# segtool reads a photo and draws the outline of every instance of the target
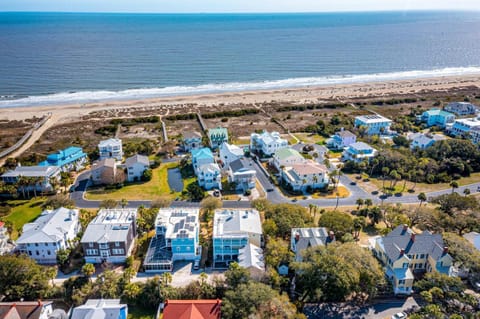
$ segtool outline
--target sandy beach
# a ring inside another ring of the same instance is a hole
[[[243,105],[252,105],[266,103],[316,103],[324,101],[347,101],[354,98],[374,98],[404,95],[412,95],[430,92],[444,92],[454,88],[471,87],[480,88],[480,75],[474,75],[428,78],[423,78],[408,80],[381,82],[361,83],[342,85],[298,88],[264,91],[250,91],[201,95],[166,97],[140,100],[118,101],[110,101],[86,104],[54,105],[27,107],[4,108],[0,109],[0,120],[21,120],[34,117],[40,117],[52,112],[51,124],[74,121],[90,113],[102,111],[111,112],[113,117],[118,112],[123,112],[144,111],[150,111],[154,114],[163,115],[174,112],[189,112],[199,109],[207,109],[213,107],[237,107]]]

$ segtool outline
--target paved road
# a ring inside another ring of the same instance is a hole
[[[308,319],[348,319],[350,318],[355,319],[359,318],[368,319],[390,319],[392,315],[405,310],[413,306],[418,306],[417,302],[412,296],[405,299],[400,299],[382,300],[370,305],[361,307],[351,306],[347,304],[334,304],[308,305],[304,307],[304,312]]]
[[[374,203],[378,204],[382,202],[382,195],[368,193],[357,185],[352,185],[352,180],[343,174],[340,178],[340,182],[349,190],[350,194],[347,198],[339,198],[338,202],[338,206],[356,206],[356,200],[359,198],[365,199],[370,198]],[[75,201],[77,207],[82,208],[98,208],[101,201],[92,201],[84,199],[84,194],[88,185],[90,177],[90,172],[86,171],[79,175],[74,185],[74,190],[71,194],[71,198]],[[273,203],[279,203],[292,202],[292,200],[285,197],[270,181],[257,162],[253,161],[255,170],[257,171],[257,179],[265,191],[267,199]],[[294,203],[307,207],[310,205],[315,205],[321,207],[334,207],[337,203],[337,199],[311,199],[299,200]],[[412,195],[396,196],[394,195],[389,197],[383,198],[383,203],[405,203],[403,204],[419,203],[417,195]],[[238,209],[250,207],[250,201],[224,201],[222,205],[226,208],[236,208]],[[472,194],[477,193],[480,186],[480,182],[459,187],[455,191],[461,195],[466,188],[469,188]],[[174,201],[171,207],[199,207],[199,202]],[[127,208],[135,208],[141,206],[149,207],[151,201],[129,201]],[[452,192],[451,188],[443,190],[427,193],[427,198],[429,198]],[[169,162],[176,161],[176,159],[170,159],[163,162]]]

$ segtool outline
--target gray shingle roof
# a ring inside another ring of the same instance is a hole
[[[133,227],[133,221],[136,219],[137,209],[101,209],[97,216],[87,227],[81,240],[81,243],[85,243],[96,242],[100,243],[113,242],[122,242],[126,241],[130,227]]]
[[[230,167],[233,172],[239,172],[239,171],[247,169],[247,170],[254,169],[253,166],[252,160],[242,157],[230,163]]]
[[[136,163],[139,163],[149,167],[150,163],[150,162],[147,156],[136,154],[126,159],[125,163],[127,167],[132,165]]]
[[[47,177],[52,175],[59,171],[61,169],[57,166],[19,166],[12,170],[8,171],[1,176],[4,177],[15,177],[19,176],[32,177]]]
[[[335,237],[331,238],[326,228],[322,227],[317,227],[315,228],[294,228],[291,230],[292,250],[296,252],[297,260],[299,260],[300,255],[302,251],[310,247],[324,246],[331,242],[335,241]]]

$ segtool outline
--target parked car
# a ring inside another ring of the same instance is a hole
[[[406,319],[407,317],[407,316],[404,312],[401,312],[397,313],[391,316],[391,319]]]
[[[195,260],[193,265],[193,269],[195,270],[199,270],[200,266],[200,262],[199,260]]]

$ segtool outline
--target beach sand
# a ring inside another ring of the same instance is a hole
[[[354,98],[377,98],[402,95],[414,95],[429,92],[445,92],[453,88],[472,87],[480,88],[480,75],[472,75],[416,79],[396,81],[363,83],[330,86],[310,87],[263,91],[250,91],[203,95],[181,96],[125,101],[111,101],[83,104],[59,105],[26,107],[4,108],[0,109],[0,120],[21,120],[34,117],[41,117],[50,112],[52,116],[50,125],[75,121],[91,112],[104,111],[111,111],[113,115],[118,112],[149,111],[157,115],[164,115],[176,111],[191,112],[202,108],[204,112],[210,108],[226,108],[230,106],[251,105],[266,103],[318,103],[324,101],[347,101]]]

